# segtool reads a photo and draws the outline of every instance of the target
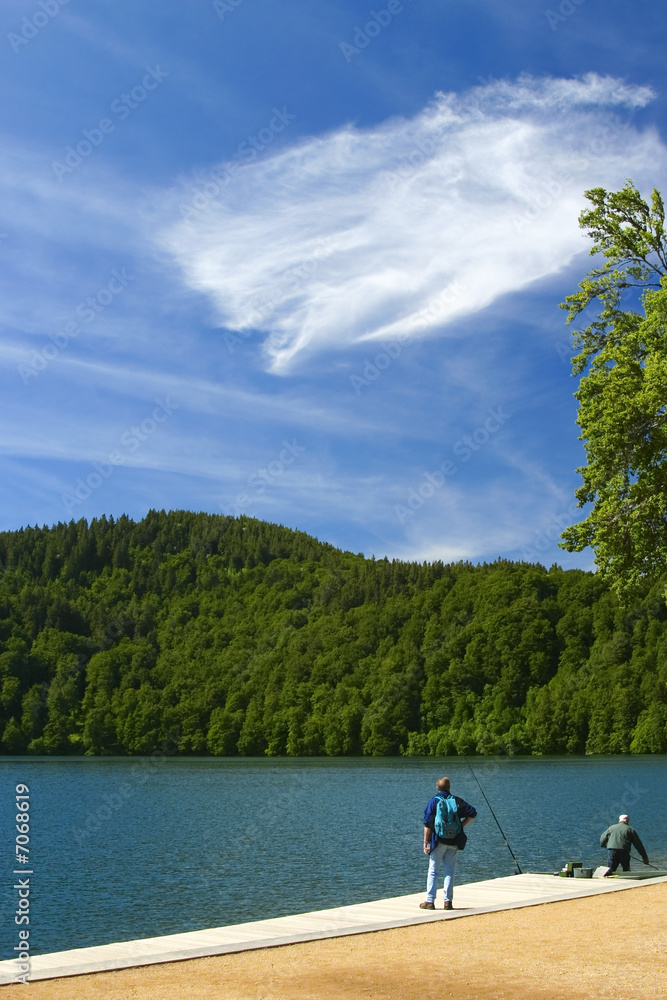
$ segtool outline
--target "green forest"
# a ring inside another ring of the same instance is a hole
[[[667,612],[662,581],[634,605],[622,604],[598,574],[501,560],[485,565],[379,561],[339,550],[298,531],[244,517],[235,518],[180,511],[152,511],[142,520],[104,518],[0,533],[0,729],[3,753],[126,755],[394,755],[667,753]]]

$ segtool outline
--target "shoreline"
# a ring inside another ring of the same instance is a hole
[[[455,1000],[499,1000],[521,996],[522,1000],[597,1000],[601,997],[646,1000],[667,996],[664,980],[664,962],[667,951],[667,882],[633,885],[632,891],[611,892],[493,912],[466,914],[462,919],[426,921],[415,925],[254,950],[29,983],[38,1000],[83,1000],[105,998],[116,1000],[195,1000],[291,1000],[295,995],[306,1000],[356,1000],[361,996],[384,1000],[422,1000],[436,969],[444,976],[440,993]],[[4,985],[0,996],[12,997],[21,984]]]

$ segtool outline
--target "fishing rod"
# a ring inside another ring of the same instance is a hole
[[[467,757],[463,756],[465,760],[494,819],[515,864],[516,868],[515,874],[523,874],[518,861],[505,835],[493,809]]]
[[[661,871],[664,870],[651,864],[647,864],[647,867],[649,867],[657,871]],[[636,855],[631,855],[631,858],[636,861],[642,861],[642,863],[644,863],[641,858],[634,856]]]

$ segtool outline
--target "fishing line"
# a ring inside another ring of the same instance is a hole
[[[467,757],[463,757],[467,764],[492,815],[515,864],[517,869],[514,874],[523,874],[518,861],[505,835],[493,809]]]

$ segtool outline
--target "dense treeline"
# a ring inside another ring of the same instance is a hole
[[[504,561],[478,566],[375,561],[341,551],[301,533],[258,521],[184,512],[152,512],[142,521],[106,518],[0,534],[0,729],[3,753],[175,754],[256,755],[575,753],[667,753],[667,615],[660,585],[628,612],[593,574]]]

